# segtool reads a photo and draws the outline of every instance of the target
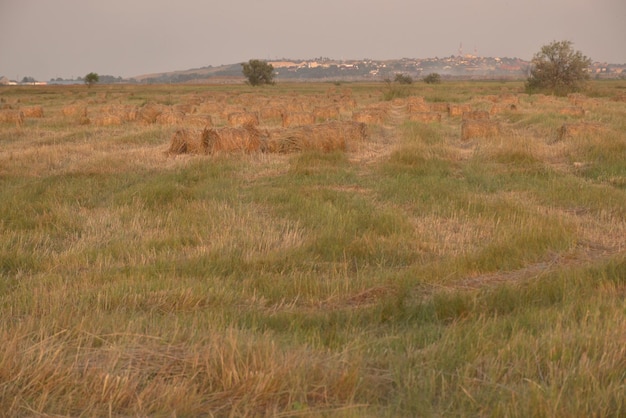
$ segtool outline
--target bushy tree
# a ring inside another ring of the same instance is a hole
[[[91,72],[84,77],[84,82],[90,87],[99,81],[99,76],[97,73]]]
[[[242,63],[243,70],[242,68],[243,75],[247,78],[250,85],[255,86],[266,84],[274,84],[273,77],[274,79],[274,67],[266,62],[261,60],[253,59],[246,63]]]
[[[428,84],[437,84],[441,82],[441,78],[440,74],[436,73],[432,73],[424,77],[424,82]]]
[[[529,92],[540,91],[544,91],[558,95],[564,95],[582,89],[587,81],[590,77],[588,69],[591,64],[591,60],[580,52],[574,50],[570,41],[554,41],[547,45],[544,45],[538,53],[532,58],[530,75],[526,83],[526,87]]]
[[[407,74],[405,74],[399,73],[395,75],[395,77],[394,81],[400,84],[412,84],[413,82],[413,80],[411,76]]]

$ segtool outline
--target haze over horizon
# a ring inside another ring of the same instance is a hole
[[[461,42],[465,52],[488,57],[515,57],[528,60],[544,45],[554,40],[570,40],[575,48],[595,61],[619,64],[626,64],[626,25],[622,22],[626,14],[626,2],[622,0],[445,0],[430,2],[403,0],[374,1],[370,0],[319,0],[315,2],[299,3],[292,0],[239,0],[212,2],[197,0],[166,1],[162,0],[111,0],[107,2],[14,0],[0,0],[0,75],[19,80],[27,76],[44,82],[54,78],[74,78],[91,72],[127,78],[139,75],[243,62],[249,59],[311,59],[322,56],[334,59],[390,59],[443,57],[457,54]]]

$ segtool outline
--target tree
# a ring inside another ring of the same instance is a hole
[[[400,84],[412,84],[413,82],[413,80],[411,76],[407,74],[397,73],[399,74],[396,74],[394,81]]]
[[[432,73],[428,75],[423,79],[425,83],[430,84],[437,84],[441,82],[441,78],[440,74],[436,73]]]
[[[84,82],[90,87],[99,81],[99,76],[97,73],[91,72],[84,77]]]
[[[530,75],[526,83],[526,87],[527,91],[532,92],[539,90],[548,92],[558,95],[564,95],[582,89],[587,81],[590,77],[588,69],[591,64],[591,60],[579,51],[574,51],[572,47],[572,42],[568,41],[554,41],[547,45],[544,45],[538,53],[532,58]]]
[[[274,67],[266,62],[261,60],[252,59],[247,63],[242,63],[243,70],[243,75],[247,78],[250,85],[255,86],[266,84],[274,84],[273,77],[274,79]]]

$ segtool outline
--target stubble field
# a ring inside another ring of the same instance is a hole
[[[286,83],[267,88],[240,86],[33,86],[0,88],[0,414],[8,416],[487,416],[625,416],[626,407],[626,81],[593,82],[586,93],[562,97],[523,94],[522,82],[451,82],[434,85]]]

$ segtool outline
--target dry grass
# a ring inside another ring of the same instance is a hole
[[[18,127],[21,127],[24,123],[25,114],[20,110],[2,109],[4,110],[0,110],[0,123],[9,124],[13,124]]]

